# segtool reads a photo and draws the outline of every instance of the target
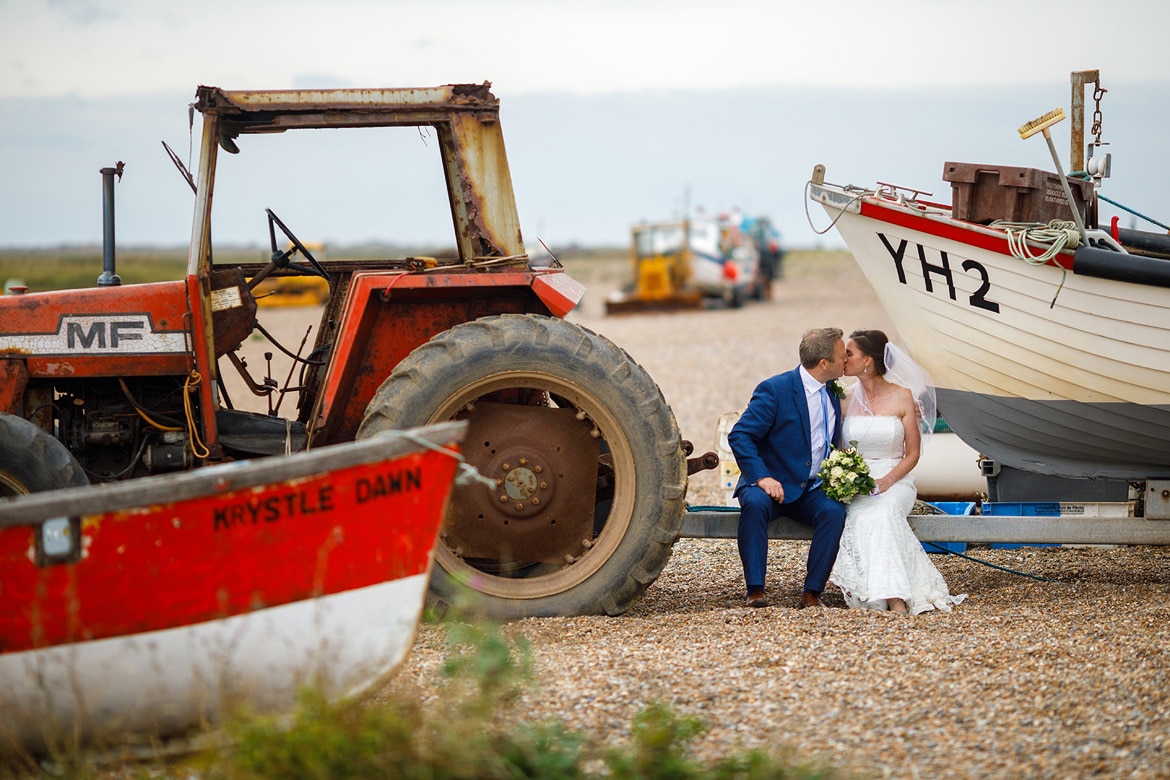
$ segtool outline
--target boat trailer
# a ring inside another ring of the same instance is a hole
[[[1170,480],[1147,480],[1139,501],[1135,501],[1135,516],[1115,517],[1101,511],[1101,505],[1091,503],[1077,504],[1081,512],[1051,516],[995,515],[931,515],[913,514],[907,519],[920,541],[941,543],[960,542],[973,543],[1170,545]],[[704,508],[686,512],[680,536],[684,538],[736,538],[739,514],[737,509],[723,510]],[[769,523],[769,539],[810,540],[813,529],[786,517],[780,517]]]

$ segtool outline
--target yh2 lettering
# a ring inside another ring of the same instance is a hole
[[[935,293],[935,283],[943,285],[950,299],[957,300],[954,272],[947,251],[937,250],[938,260],[928,259],[926,246],[915,243],[916,252],[925,290],[929,293]],[[991,288],[989,276],[986,268],[981,263],[967,258],[960,265],[961,271],[975,274],[981,282],[980,287],[967,298],[968,305],[999,314],[999,303],[986,299]],[[905,266],[907,249],[910,243],[902,238],[896,250],[884,233],[878,233],[879,238],[893,259],[899,282],[904,285],[908,284]]]

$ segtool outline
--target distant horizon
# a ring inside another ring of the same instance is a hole
[[[104,250],[103,243],[95,242],[25,245],[0,245],[0,256],[25,253],[38,254],[57,252],[101,254]],[[440,250],[456,251],[456,245],[403,244],[388,242],[354,242],[327,245],[327,250],[331,252],[349,252],[365,249],[387,249],[397,251]],[[190,245],[181,243],[141,243],[129,244],[117,243],[114,252],[147,252],[186,253]],[[584,243],[578,242],[560,246],[550,245],[553,253],[582,251],[587,252],[616,251],[629,252],[631,243]],[[268,246],[257,243],[218,243],[212,248],[217,251],[238,252],[269,252]],[[845,246],[792,245],[784,244],[781,248],[786,252],[821,251],[848,251]],[[532,255],[545,254],[544,248],[529,246],[525,247]]]

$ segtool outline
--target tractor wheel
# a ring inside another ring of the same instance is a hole
[[[470,586],[477,611],[498,618],[621,613],[657,578],[669,558],[685,514],[686,464],[676,420],[651,377],[622,350],[599,335],[560,319],[533,315],[504,314],[461,324],[436,335],[405,358],[373,396],[357,435],[360,439],[384,431],[455,419],[470,421],[462,452],[466,461],[496,484],[455,486],[441,533],[431,579],[432,600],[448,605]]]
[[[13,496],[89,484],[86,475],[72,454],[55,438],[32,423],[13,415],[0,413],[0,496]]]

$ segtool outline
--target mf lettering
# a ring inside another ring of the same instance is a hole
[[[109,327],[109,348],[117,349],[122,341],[139,341],[143,339],[142,331],[146,325],[142,321],[128,320],[122,321],[114,320],[109,322],[97,321],[90,323],[88,331],[84,330],[82,324],[77,322],[68,322],[66,326],[67,345],[69,349],[104,349],[107,345],[107,323]]]
[[[928,260],[926,247],[918,243],[914,244],[926,292],[933,293],[936,280],[945,285],[950,300],[957,300],[956,289],[950,259],[945,251],[937,250],[938,261]],[[998,303],[987,299],[986,295],[990,289],[989,275],[985,267],[975,260],[967,259],[960,264],[962,271],[976,275],[981,282],[980,287],[967,298],[968,305],[999,314],[1000,308]],[[910,242],[903,238],[895,249],[885,234],[878,232],[878,236],[893,260],[900,284],[908,284],[905,269],[907,250]]]

